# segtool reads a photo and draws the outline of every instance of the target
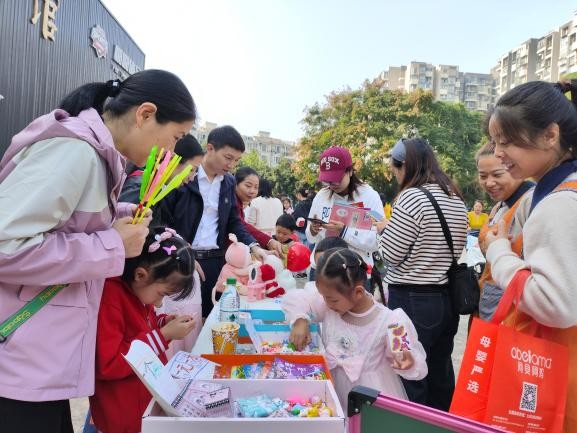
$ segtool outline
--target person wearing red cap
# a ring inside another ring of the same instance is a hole
[[[327,230],[336,231],[349,244],[350,248],[360,254],[368,265],[373,265],[372,253],[378,250],[377,234],[376,230],[348,229],[344,224],[330,219],[332,207],[335,202],[340,202],[350,204],[358,204],[362,207],[370,209],[383,217],[383,207],[378,193],[370,186],[359,179],[355,172],[350,152],[345,147],[332,146],[323,152],[320,159],[320,171],[319,180],[324,186],[314,198],[308,217],[323,220],[323,223],[309,221],[306,231],[307,240],[315,244],[324,239]]]

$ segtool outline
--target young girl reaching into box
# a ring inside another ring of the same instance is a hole
[[[150,394],[122,356],[128,352],[131,342],[137,339],[149,344],[163,362],[167,362],[165,352],[171,339],[183,339],[196,325],[191,316],[155,315],[154,306],[161,303],[164,296],[171,295],[175,299],[186,298],[193,289],[194,258],[192,247],[170,228],[158,227],[151,230],[140,256],[126,260],[123,276],[106,280],[98,318],[96,349],[96,379],[95,394],[90,399],[90,407],[95,426],[100,432],[107,433],[119,432],[136,433],[141,431],[141,417],[151,398]]]
[[[299,350],[310,341],[309,321],[322,323],[322,338],[326,351],[325,355],[340,401],[346,411],[347,395],[354,385],[363,385],[378,389],[381,393],[404,399],[407,397],[399,376],[411,380],[420,380],[427,375],[426,355],[411,321],[401,309],[391,310],[375,301],[365,289],[367,266],[360,256],[351,250],[340,248],[334,248],[327,251],[320,257],[317,265],[316,284],[318,290],[312,289],[288,293],[283,299],[283,309],[293,325],[290,338]]]

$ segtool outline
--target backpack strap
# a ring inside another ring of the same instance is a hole
[[[452,266],[455,266],[457,263],[455,257],[453,242],[450,230],[447,224],[442,211],[435,198],[427,189],[423,187],[419,187],[418,189],[425,194],[432,205],[436,213],[442,228],[446,242],[451,252],[452,260]]]

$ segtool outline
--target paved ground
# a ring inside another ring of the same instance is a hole
[[[457,374],[459,369],[466,340],[466,335],[468,319],[468,316],[461,316],[461,319],[458,333],[455,339],[455,347],[453,355],[453,363]],[[76,399],[71,401],[72,418],[75,430],[76,433],[81,433],[84,423],[88,407],[88,399]]]

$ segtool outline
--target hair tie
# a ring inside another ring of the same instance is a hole
[[[108,96],[112,98],[117,96],[120,92],[121,86],[121,81],[117,79],[113,79],[115,80],[110,80],[106,82],[106,86],[108,91]]]
[[[170,238],[174,237],[183,238],[173,229],[169,228],[165,228],[164,232],[160,234],[157,234],[154,236],[155,242],[151,243],[148,248],[148,252],[152,253],[156,251],[160,248],[162,242]],[[168,256],[173,256],[172,252],[178,249],[173,245],[169,247],[163,247]],[[178,256],[176,256],[176,257],[178,261]]]

